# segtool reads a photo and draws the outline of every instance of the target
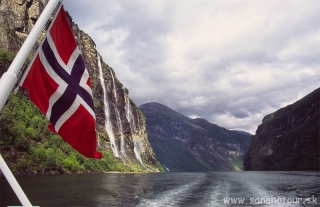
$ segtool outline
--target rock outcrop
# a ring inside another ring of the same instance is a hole
[[[319,114],[320,88],[319,88],[298,101],[264,117],[262,124],[258,126],[256,133],[253,137],[248,153],[244,157],[244,170],[262,171],[275,170],[320,170],[320,118]]]
[[[68,14],[68,19],[84,60],[87,69],[90,75],[94,99],[97,127],[98,141],[100,150],[112,151],[114,155],[130,165],[131,162],[138,160],[142,165],[147,164],[153,167],[156,163],[155,155],[147,139],[147,135],[145,118],[133,101],[129,97],[129,92],[117,78],[113,69],[104,63],[97,50],[94,42],[89,35],[79,29],[78,25],[72,21],[72,19]],[[0,49],[10,52],[17,52],[40,15],[48,0],[0,0]],[[106,125],[107,121],[112,131],[112,134],[107,133],[107,129]],[[105,110],[105,105],[104,100],[106,100],[108,107],[108,111]],[[157,171],[156,167],[151,171]]]
[[[211,123],[206,120],[198,118],[194,119],[189,118],[159,103],[148,103],[140,106],[141,111],[143,112],[146,118],[148,134],[148,138],[156,154],[157,160],[169,171],[210,171],[233,170],[241,170],[242,166],[242,156],[247,152],[251,139],[250,135],[232,131]]]

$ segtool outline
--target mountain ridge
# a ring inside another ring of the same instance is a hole
[[[299,100],[270,114],[266,115],[257,129],[247,154],[244,157],[244,170],[253,170],[257,171],[266,170],[320,170],[320,118],[320,87]]]
[[[206,171],[237,170],[241,169],[242,161],[241,156],[245,153],[249,146],[251,140],[250,136],[231,131],[210,122],[201,118],[197,118],[193,119],[179,113],[164,105],[154,102],[143,104],[139,107],[146,118],[148,137],[149,141],[155,152],[157,160],[171,171]]]

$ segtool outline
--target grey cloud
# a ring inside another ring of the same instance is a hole
[[[95,34],[101,32],[108,33],[106,37],[95,35],[100,39],[94,41],[101,44],[98,48],[109,52],[116,52],[116,60],[107,59],[107,63],[115,69],[118,79],[129,89],[131,98],[139,105],[152,101],[159,102],[187,116],[195,115],[213,122],[219,121],[218,125],[225,127],[240,128],[254,133],[254,129],[259,125],[264,116],[285,105],[293,102],[320,86],[320,74],[317,72],[320,66],[320,45],[319,36],[320,20],[319,5],[317,1],[310,1],[306,4],[299,1],[292,1],[288,4],[281,1],[271,1],[264,5],[254,2],[240,2],[236,4],[228,4],[223,1],[206,1],[205,5],[197,1],[190,1],[182,5],[171,1],[122,1],[110,0],[102,1],[96,0],[92,1],[78,0],[76,5],[73,1],[64,1],[66,8],[79,26],[89,27],[95,25],[94,31],[84,31]],[[123,31],[126,35],[121,41],[114,31]],[[135,78],[127,77],[123,74],[134,74]],[[238,24],[227,25],[238,20]],[[220,40],[210,38],[211,34]],[[198,17],[204,18],[193,20]]]
[[[242,118],[243,119],[248,117],[251,115],[245,110],[247,109],[241,108],[239,109],[235,109],[234,111],[230,111],[230,116],[232,116],[237,119],[239,119],[239,121],[240,123]]]

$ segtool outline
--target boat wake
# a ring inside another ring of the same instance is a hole
[[[180,206],[179,203],[189,196],[192,192],[192,190],[202,183],[204,178],[202,178],[192,182],[188,182],[187,184],[181,185],[169,190],[165,191],[153,198],[142,198],[137,206],[142,207],[149,207],[170,206]]]

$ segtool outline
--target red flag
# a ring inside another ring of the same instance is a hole
[[[91,86],[89,75],[71,30],[70,26],[62,6],[57,15],[38,51],[25,74],[22,80],[22,86],[28,90],[31,99],[46,116],[50,120],[49,129],[57,133],[75,149],[86,157],[93,158],[101,158],[102,154],[96,151],[97,143],[96,144],[95,118],[94,107]]]

